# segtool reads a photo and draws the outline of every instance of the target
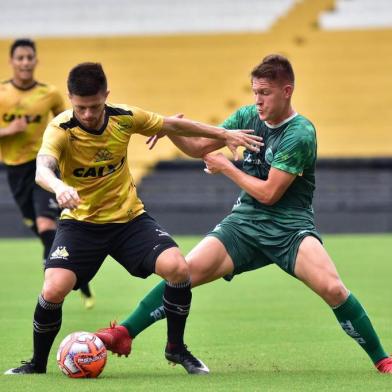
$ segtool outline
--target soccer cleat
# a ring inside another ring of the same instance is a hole
[[[165,351],[165,356],[169,363],[174,365],[178,364],[182,365],[189,374],[205,375],[209,374],[209,370],[207,366],[200,360],[191,354],[186,345],[180,346],[179,348],[171,346],[170,344],[167,344]]]
[[[95,297],[93,293],[92,292],[90,296],[84,295],[86,294],[81,291],[80,291],[82,302],[85,308],[88,309],[92,309],[95,305],[96,301]]]
[[[105,345],[106,349],[111,351],[119,356],[125,355],[127,358],[131,351],[132,339],[129,334],[127,329],[124,326],[118,325],[114,322],[111,322],[109,328],[104,328],[97,331],[95,335],[99,337]]]
[[[392,357],[386,357],[376,363],[375,365],[377,369],[380,373],[391,373],[392,375]]]
[[[7,370],[4,374],[7,375],[16,375],[35,374],[39,374],[46,373],[46,370],[40,370],[36,368],[34,363],[33,363],[31,359],[30,361],[21,361],[21,366]]]

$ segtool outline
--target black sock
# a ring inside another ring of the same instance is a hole
[[[44,246],[44,251],[43,255],[44,261],[46,260],[49,255],[50,250],[54,240],[56,232],[56,230],[47,230],[40,233],[39,232],[39,236]]]
[[[62,320],[62,303],[52,303],[45,300],[42,295],[40,295],[36,307],[34,315],[33,327],[34,353],[32,361],[34,364],[37,370],[45,371],[50,350],[56,336],[60,329]]]
[[[184,342],[184,333],[186,321],[189,313],[192,297],[190,280],[184,281],[186,282],[176,283],[166,282],[163,298],[163,304],[167,319],[168,337],[168,344],[172,346],[183,346]]]
[[[92,296],[90,288],[88,283],[86,284],[80,285],[80,291],[85,295],[83,296],[90,297]]]

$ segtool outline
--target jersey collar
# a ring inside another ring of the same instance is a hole
[[[282,126],[290,121],[298,115],[297,111],[296,113],[295,111],[291,116],[287,118],[280,123],[275,125],[270,124],[266,121],[265,120],[265,124],[268,128],[272,129],[276,129]]]
[[[13,80],[11,79],[10,78],[10,82],[14,88],[15,88],[22,91],[27,91],[32,89],[39,83],[36,81],[34,81],[32,85],[25,88],[19,86],[15,84]]]
[[[74,114],[73,115],[73,120],[77,126],[86,132],[95,135],[102,135],[108,124],[109,118],[107,107],[105,104],[105,112],[104,116],[105,116],[103,125],[98,130],[90,129],[84,126],[79,122]]]

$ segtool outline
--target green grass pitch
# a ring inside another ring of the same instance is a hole
[[[109,355],[105,371],[98,379],[72,380],[61,374],[55,362],[55,355],[59,342],[69,333],[80,330],[93,331],[108,324],[111,319],[122,320],[144,295],[158,280],[155,276],[145,280],[130,277],[114,260],[107,259],[92,283],[97,299],[97,307],[88,311],[82,308],[78,292],[71,293],[63,307],[63,325],[52,350],[46,375],[24,376],[0,376],[0,391],[78,391],[266,391],[392,391],[392,375],[378,375],[364,352],[342,332],[329,308],[306,287],[274,266],[238,276],[230,284],[222,280],[194,289],[192,309],[187,328],[186,341],[193,352],[210,367],[211,375],[203,377],[188,376],[182,368],[169,366],[163,356],[166,326],[164,322],[157,323],[134,340],[132,355],[127,359]],[[0,240],[1,277],[0,294],[0,365],[1,373],[31,356],[32,318],[37,296],[42,285],[41,246],[37,239],[25,240]],[[325,236],[325,244],[336,264],[343,280],[361,301],[367,310],[386,349],[392,351],[392,235],[343,236]],[[181,247],[185,253],[198,241],[198,237],[177,237]]]

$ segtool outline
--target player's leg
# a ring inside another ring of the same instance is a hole
[[[11,166],[6,166],[7,172],[7,180],[13,197],[22,215],[24,224],[38,236],[38,233],[35,220],[36,218],[34,207],[34,190],[36,186],[35,183],[35,160],[21,165]]]
[[[320,242],[315,237],[309,236],[304,238],[299,247],[294,270],[295,275],[301,280],[323,299],[331,307],[343,330],[363,348],[380,371],[392,373],[392,360],[388,372],[388,364],[384,370],[386,361],[389,362],[388,355],[383,348],[368,316],[363,307],[353,294],[348,291],[341,280],[334,264],[326,251]]]
[[[54,194],[47,191],[42,188],[35,183],[35,166],[30,179],[33,182],[32,197],[35,219],[35,226],[38,234],[44,247],[43,260],[45,261],[48,256],[54,240],[57,228],[57,220],[60,214],[60,210]]]
[[[87,309],[91,309],[95,306],[96,302],[96,298],[90,283],[87,283],[80,285],[79,289],[83,306]]]
[[[49,353],[55,338],[61,327],[62,317],[62,305],[65,297],[74,287],[76,283],[76,276],[74,272],[70,270],[58,268],[50,268],[45,271],[45,280],[42,293],[39,298],[35,311],[33,324],[34,328],[34,353],[32,361],[38,369],[46,369]]]
[[[72,289],[75,285],[76,281],[76,276],[73,271],[60,268],[51,268],[46,270],[45,275],[45,279],[42,291],[38,299],[35,309],[33,323],[33,358],[29,361],[22,361],[22,366],[8,370],[5,374],[18,374],[16,375],[39,373],[46,373],[46,369],[49,353],[55,338],[60,329],[62,320],[62,306],[64,298]]]
[[[222,242],[214,237],[208,236],[195,246],[186,257],[189,267],[191,282],[191,286],[194,287],[207,283],[232,273],[234,268],[233,263]],[[140,333],[154,323],[166,317],[162,299],[166,284],[164,280],[153,288],[139,303],[136,308],[121,324],[126,327],[130,335],[134,338]]]
[[[186,369],[189,374],[208,374],[209,370],[204,363],[191,354],[184,342],[184,335],[186,322],[190,310],[192,297],[189,268],[183,256],[177,247],[172,247],[162,252],[156,260],[155,273],[165,279],[165,285],[163,295],[163,305],[167,320],[167,342],[165,350],[165,355],[166,359],[175,364],[180,364]]]
[[[110,248],[109,254],[116,260],[132,275],[145,278],[156,272],[156,267],[158,264],[158,272],[163,273],[160,269],[158,259],[160,255],[170,248],[176,248],[177,244],[172,240],[169,234],[162,230],[155,220],[145,213],[129,222],[116,228]],[[105,344],[106,348],[116,354],[128,356],[131,350],[132,339],[128,331],[124,326],[112,322],[110,328],[103,328],[98,331],[97,334]],[[185,269],[177,272],[173,270],[173,278],[175,283],[185,283],[184,286],[188,285],[189,278],[187,270],[185,277],[181,275]],[[178,260],[177,256],[168,267],[173,268]],[[161,305],[164,288],[160,293],[160,303]],[[181,262],[188,268],[182,257]],[[163,286],[166,287],[166,281]],[[184,282],[180,282],[183,278]]]
[[[147,214],[143,214],[129,223],[127,233],[118,233],[118,245],[113,244],[112,256],[118,261],[132,274],[136,276],[145,277],[152,273],[156,273],[165,279],[153,293],[153,298],[146,301],[154,307],[155,302],[160,307],[164,306],[168,316],[168,333],[169,351],[176,351],[179,356],[177,363],[181,363],[190,373],[206,373],[204,365],[187,351],[183,341],[184,330],[187,317],[190,309],[191,297],[189,273],[189,267],[178,249],[177,245],[165,231]],[[106,347],[115,353],[128,355],[130,351],[130,341],[127,329],[122,325],[115,325],[110,328],[101,329],[97,334],[104,342]],[[148,312],[147,307],[143,310]],[[127,336],[123,335],[125,331]]]
[[[155,269],[155,273],[166,280],[163,296],[163,305],[168,321],[168,345],[173,346],[184,346],[183,340],[186,321],[190,310],[192,294],[191,293],[191,284],[189,272],[189,268],[185,260],[180,251],[176,246],[163,251],[156,260]]]
[[[233,273],[234,265],[232,258],[221,240],[213,236],[207,236],[190,251],[186,258],[189,265],[192,283],[192,287],[196,287],[200,285],[208,283]]]
[[[54,240],[56,232],[57,227],[57,223],[54,219],[44,216],[38,216],[35,221],[38,234],[44,247],[43,258],[44,263],[48,256]]]
[[[39,297],[35,310],[33,323],[34,353],[31,361],[25,361],[19,368],[11,369],[5,374],[16,374],[45,373],[48,356],[54,340],[61,326],[62,316],[62,306],[65,296],[73,289],[77,289],[80,283],[88,282],[95,275],[107,254],[106,236],[92,230],[82,222],[66,220],[60,222],[53,245],[45,265],[45,279],[42,292]]]
[[[238,246],[239,230],[244,226],[230,214],[206,237],[186,256],[190,271],[192,288],[233,273],[234,269],[233,259],[240,260],[247,260],[247,255],[239,255],[240,249],[245,250],[240,246]],[[124,320],[121,324],[126,327],[131,336],[135,337],[152,324],[161,319],[165,318],[165,314],[162,302],[163,293],[165,286],[165,282],[161,282],[150,291],[142,300],[128,318]]]

